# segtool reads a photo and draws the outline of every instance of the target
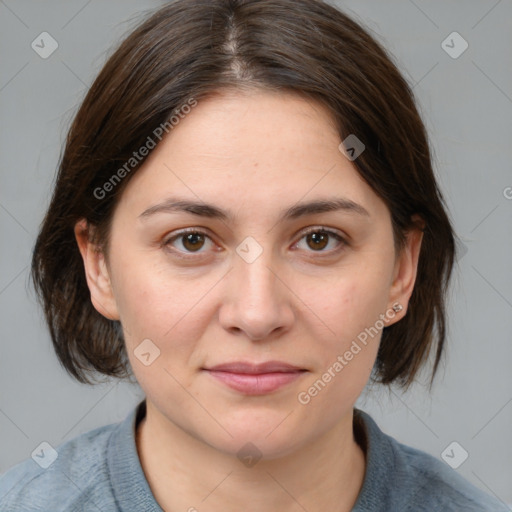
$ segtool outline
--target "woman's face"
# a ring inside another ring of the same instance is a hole
[[[158,146],[125,188],[113,218],[107,267],[100,264],[104,279],[90,285],[94,304],[102,313],[122,321],[130,363],[149,403],[164,418],[197,439],[227,453],[235,453],[250,441],[268,458],[278,457],[318,439],[349,416],[370,375],[376,357],[382,328],[402,318],[414,283],[419,236],[410,236],[405,251],[396,255],[388,207],[357,174],[352,162],[339,150],[340,139],[326,110],[297,96],[259,92],[250,94],[232,93],[201,100]],[[339,202],[339,207],[328,211],[305,205],[323,201]],[[227,363],[246,363],[249,367],[232,367],[230,372],[210,370]],[[282,367],[250,367],[268,362],[291,365],[296,371]],[[405,309],[396,315],[390,308],[399,301]],[[184,202],[197,205],[186,211]]]

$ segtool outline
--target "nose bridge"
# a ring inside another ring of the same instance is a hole
[[[273,331],[290,323],[293,315],[290,306],[286,289],[276,275],[276,263],[273,258],[273,252],[271,248],[264,248],[253,239],[241,243],[237,249],[237,254],[234,259],[233,268],[228,277],[226,300],[222,306],[220,318],[224,328],[242,330],[252,339],[262,339],[270,335]]]
[[[249,240],[241,243],[237,249],[238,256],[235,261],[234,277],[237,281],[236,285],[238,298],[247,305],[252,305],[259,307],[272,303],[276,298],[276,284],[277,279],[273,270],[274,263],[272,256],[272,249],[269,247],[264,249],[261,245],[256,246],[257,242]]]

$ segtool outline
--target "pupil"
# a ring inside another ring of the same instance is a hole
[[[309,240],[313,241],[316,249],[321,248],[321,249],[325,247],[327,245],[327,241],[328,237],[325,233],[313,233],[309,235],[308,236]]]
[[[185,237],[184,244],[187,249],[193,249],[191,250],[199,249],[202,245],[197,246],[198,242],[200,243],[203,242],[203,237],[201,234],[197,233],[193,233],[189,234]]]

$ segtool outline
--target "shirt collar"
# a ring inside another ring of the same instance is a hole
[[[396,472],[396,463],[393,448],[388,437],[380,429],[370,415],[360,409],[354,408],[354,435],[356,440],[362,447],[365,452],[366,465],[365,474],[362,486],[352,512],[365,512],[369,510],[393,510],[392,502],[393,498],[390,494],[390,483]]]
[[[131,510],[143,510],[149,512],[164,512],[154,498],[141,466],[137,450],[135,438],[137,426],[146,415],[146,403],[144,399],[129,414],[124,421],[120,423],[111,436],[107,449],[107,461],[114,495],[121,512],[127,512]],[[354,433],[356,440],[362,447],[366,457],[366,469],[362,487],[352,512],[361,512],[371,510],[386,509],[384,502],[388,500],[389,478],[395,471],[395,461],[392,447],[387,438],[381,431],[373,419],[367,413],[354,407]]]
[[[120,423],[111,436],[107,449],[107,461],[114,495],[121,512],[126,512],[136,510],[142,510],[149,512],[164,512],[154,498],[142,468],[136,446],[135,436],[138,423],[146,416],[146,403],[143,399],[130,413],[124,421]]]

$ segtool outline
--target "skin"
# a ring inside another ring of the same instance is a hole
[[[92,303],[104,317],[121,320],[132,369],[147,398],[147,415],[137,430],[137,446],[142,466],[155,497],[164,510],[233,511],[350,511],[365,479],[365,454],[353,435],[353,407],[368,380],[376,358],[380,335],[374,337],[308,404],[298,403],[298,393],[308,390],[366,328],[398,302],[404,309],[386,323],[401,321],[414,286],[422,231],[410,231],[404,250],[396,253],[388,207],[358,175],[353,164],[337,149],[341,141],[327,110],[294,94],[227,92],[200,101],[157,147],[125,188],[114,214],[108,255],[88,241],[86,221],[77,222],[75,234],[84,262]],[[280,389],[261,396],[247,396],[221,383],[200,368],[238,360],[258,362],[281,360],[307,370],[299,378]],[[362,206],[369,215],[343,210],[311,214],[278,223],[279,213],[295,203],[341,196]],[[161,212],[141,217],[142,212],[172,196],[213,204],[234,214],[231,220],[212,219],[185,212]],[[254,237],[263,252],[250,264],[237,254],[236,249],[247,236]],[[151,339],[161,354],[147,367],[133,353],[144,339]],[[236,454],[249,441],[257,447],[262,457],[253,467],[245,467]],[[346,244],[329,235],[319,249],[303,231],[323,227],[343,236]],[[197,228],[209,235],[188,245],[183,237],[168,241],[182,228]]]

